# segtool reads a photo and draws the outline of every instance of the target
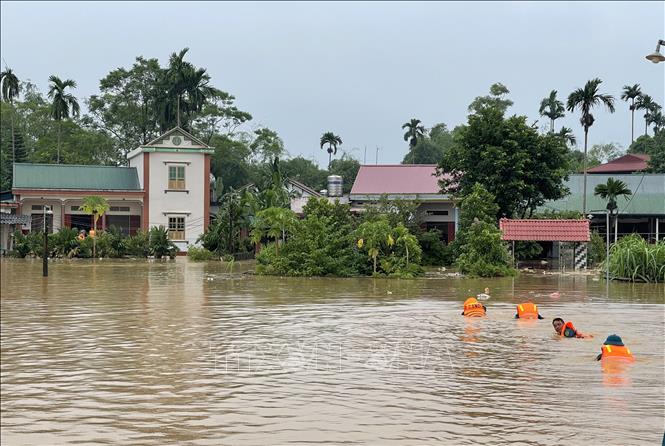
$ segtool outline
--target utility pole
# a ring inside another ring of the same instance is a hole
[[[366,164],[367,160],[366,162],[367,152],[367,147],[365,144],[364,151],[364,157],[363,164]]]
[[[378,165],[378,158],[379,148],[377,145],[376,149],[376,153],[375,164]]]
[[[47,205],[43,205],[43,257],[42,255],[43,260],[43,277],[48,277],[48,240],[47,215],[52,215],[52,211]]]

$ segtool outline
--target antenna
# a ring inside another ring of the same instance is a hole
[[[365,144],[364,149],[364,159],[363,164],[366,164],[367,163],[366,159],[367,153],[367,147]]]
[[[376,150],[376,155],[375,164],[379,165],[378,164],[378,158],[379,148],[377,145]]]

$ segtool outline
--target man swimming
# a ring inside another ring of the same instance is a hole
[[[552,324],[556,332],[560,335],[564,337],[575,338],[590,338],[594,336],[581,333],[582,332],[577,331],[571,322],[566,322],[561,318],[553,318]]]

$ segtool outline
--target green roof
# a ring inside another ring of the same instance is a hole
[[[665,174],[587,174],[587,213],[598,214],[604,211],[607,205],[606,201],[594,195],[596,185],[606,183],[609,177],[625,182],[633,194],[626,199],[622,197],[618,198],[617,202],[620,214],[629,215],[665,215]],[[582,210],[583,180],[583,174],[571,175],[566,185],[570,190],[571,194],[559,200],[546,202],[540,209],[561,210]]]
[[[136,169],[132,167],[125,167],[86,165],[40,164],[14,163],[13,189],[51,189],[60,190],[64,189],[87,190],[118,190],[137,191],[141,190]]]

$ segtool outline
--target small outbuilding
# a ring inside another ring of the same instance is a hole
[[[543,219],[500,219],[500,228],[503,240],[512,241],[512,251],[514,255],[514,241],[553,242],[552,249],[553,257],[558,257],[561,266],[567,263],[563,258],[563,252],[568,246],[572,246],[573,254],[572,262],[574,269],[585,269],[587,265],[587,244],[590,240],[590,222],[585,219],[576,220],[568,219],[547,220]]]

